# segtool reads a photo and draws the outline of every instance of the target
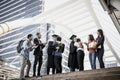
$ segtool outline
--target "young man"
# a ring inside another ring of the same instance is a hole
[[[62,73],[62,64],[61,66],[62,60],[62,54],[64,51],[64,49],[65,45],[61,42],[62,38],[58,36],[57,39],[56,50],[54,56],[54,61],[55,65],[56,73]]]
[[[33,36],[32,38],[32,34],[28,34],[27,38],[29,38],[23,42],[22,48],[23,48],[21,52],[21,58],[20,56],[21,60],[21,67],[20,76],[20,80],[25,80],[24,77],[24,70],[27,64],[26,74],[25,77],[29,77],[29,73],[31,65],[29,58],[29,54],[31,50],[32,52],[33,48],[35,48],[37,47],[31,44],[33,43],[31,43]]]
[[[56,73],[55,72],[55,68],[54,59],[54,55],[56,48],[55,47],[57,43],[57,39],[58,35],[55,34],[53,35],[52,36],[53,41],[49,41],[47,51],[48,55],[47,66],[47,75],[49,75],[50,69],[51,67],[52,69],[52,74]]]
[[[37,35],[37,38],[34,39],[34,43],[37,47],[38,46],[34,51],[34,56],[35,60],[34,58],[33,72],[33,77],[35,77],[36,75],[36,66],[38,63],[37,76],[42,76],[40,74],[40,72],[42,64],[42,59],[43,53],[42,49],[45,47],[46,43],[42,43],[40,39],[41,39],[41,34],[39,33],[35,34]]]

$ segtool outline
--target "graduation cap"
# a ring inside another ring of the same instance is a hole
[[[54,34],[53,33],[52,37],[58,37],[58,35]]]
[[[77,38],[77,42],[80,42],[82,40],[79,38]]]
[[[72,35],[70,38],[71,40],[76,37],[78,37],[76,35]]]

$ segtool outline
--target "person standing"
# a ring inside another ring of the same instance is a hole
[[[33,48],[36,48],[36,46],[32,45],[31,40],[32,42],[32,34],[28,34],[27,38],[29,38],[23,42],[21,54],[20,58],[21,60],[21,65],[20,76],[20,80],[25,80],[25,77],[29,77],[29,73],[31,65],[31,63],[29,59],[29,54],[31,50],[32,52]],[[26,66],[27,64],[26,74],[24,78],[24,70]]]
[[[96,69],[96,44],[97,44],[92,34],[91,33],[88,37],[88,43],[85,44],[87,44],[87,48],[89,52],[89,56],[90,64],[92,69]]]
[[[37,47],[38,46],[34,51],[34,59],[33,72],[33,77],[35,77],[36,75],[36,67],[38,63],[37,76],[42,76],[40,74],[40,72],[42,64],[42,59],[43,53],[42,49],[44,48],[46,43],[42,43],[40,39],[41,39],[41,33],[37,33],[36,36],[37,34],[37,38],[34,39],[34,43]]]
[[[57,39],[58,35],[55,34],[53,35],[52,36],[53,41],[49,41],[48,44],[47,52],[48,56],[47,63],[47,75],[49,75],[50,69],[51,67],[52,69],[52,74],[55,74],[55,69],[54,58],[54,54],[56,49]]]
[[[75,43],[77,39],[76,37],[78,36],[74,35],[73,35],[69,38],[72,40],[70,44],[70,50],[68,60],[68,67],[69,67],[71,72],[75,71],[76,68],[78,68],[77,63],[77,46],[75,46]]]
[[[65,46],[61,41],[62,39],[59,35],[57,38],[56,50],[54,56],[54,61],[55,65],[56,73],[62,73],[62,64],[61,66],[62,62],[62,53],[64,52],[64,48]]]
[[[103,62],[104,50],[104,39],[105,41],[104,36],[102,29],[98,29],[97,33],[98,35],[97,40],[96,38],[97,44],[97,54],[98,60],[100,64],[100,68],[105,68],[104,61]]]
[[[85,56],[84,52],[84,48],[82,43],[79,37],[77,40],[78,45],[77,48],[77,58],[79,71],[83,71],[84,69],[84,54]]]

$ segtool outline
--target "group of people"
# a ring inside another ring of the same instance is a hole
[[[19,54],[20,52],[21,65],[20,76],[20,80],[25,80],[25,77],[29,77],[29,72],[31,67],[31,63],[29,57],[30,52],[34,50],[34,54],[33,52],[34,57],[33,72],[33,77],[40,76],[41,76],[40,72],[42,64],[43,49],[46,45],[47,47],[47,52],[48,56],[47,65],[47,74],[49,74],[50,70],[50,68],[52,68],[52,72],[54,75],[55,71],[57,73],[61,73],[62,71],[62,64],[61,66],[62,58],[62,54],[64,51],[64,49],[65,45],[61,42],[62,38],[58,35],[55,34],[53,35],[52,36],[53,41],[49,41],[48,43],[46,42],[47,43],[42,43],[41,38],[41,33],[37,33],[36,35],[37,37],[33,40],[33,35],[32,34],[28,34],[27,39],[28,40],[22,40],[20,41],[18,47],[17,45],[17,50]],[[24,76],[24,71],[26,66],[27,66],[26,70],[26,74]],[[32,39],[33,41],[33,42],[32,44]],[[36,73],[37,70],[37,75]]]
[[[53,36],[52,34],[53,41],[49,41],[48,43],[47,50],[48,57],[47,64],[47,75],[49,75],[50,69],[51,67],[52,69],[52,74],[55,74],[55,72],[58,73],[62,73],[62,64],[61,66],[62,60],[62,53],[64,52],[65,44],[61,42],[62,38],[58,35],[54,34]]]
[[[104,48],[104,39],[105,41],[104,36],[102,29],[98,29],[97,32],[98,38],[97,36],[96,40],[92,34],[88,35],[88,42],[82,42],[79,37],[78,39],[76,35],[72,35],[70,39],[72,40],[70,44],[70,50],[68,62],[68,66],[70,69],[70,71],[75,71],[75,69],[79,69],[79,71],[83,71],[84,69],[84,58],[85,54],[84,52],[84,48],[83,44],[85,44],[87,47],[87,49],[89,53],[89,58],[90,64],[92,69],[96,69],[96,57],[98,57],[98,60],[100,64],[100,68],[105,68],[104,61],[103,62]]]
[[[21,80],[25,80],[25,77],[29,77],[29,72],[31,67],[31,63],[29,57],[30,52],[34,50],[33,56],[34,55],[33,73],[33,77],[37,76],[41,76],[40,72],[42,64],[43,49],[46,45],[47,51],[47,56],[48,54],[47,61],[47,74],[48,76],[51,68],[52,70],[52,74],[62,73],[62,64],[61,66],[62,60],[62,53],[64,52],[65,44],[61,42],[62,40],[62,38],[58,35],[55,34],[51,36],[53,40],[45,43],[42,43],[41,38],[41,33],[37,33],[36,36],[37,37],[33,40],[33,35],[28,33],[27,40],[23,40],[21,45],[19,41],[18,49],[17,47],[19,54],[20,52],[21,65],[20,78]],[[84,48],[83,44],[85,44],[89,53],[89,57],[91,66],[92,69],[96,69],[96,58],[97,56],[100,63],[100,68],[105,68],[103,60],[104,50],[104,35],[102,30],[100,28],[97,32],[98,34],[98,36],[95,40],[92,34],[91,33],[88,37],[88,42],[82,42],[76,35],[72,35],[70,38],[71,41],[69,49],[68,63],[68,67],[69,67],[71,72],[75,71],[75,69],[79,69],[79,71],[83,71],[84,69],[84,58],[85,54],[84,52]],[[26,72],[25,76],[24,74],[24,70],[27,65]],[[36,71],[37,69],[37,73],[36,75]],[[33,41],[33,43],[31,42]]]

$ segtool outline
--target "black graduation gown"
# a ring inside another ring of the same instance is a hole
[[[53,53],[56,49],[55,50],[55,45],[53,45],[53,41],[50,41],[48,44],[47,53],[48,53],[47,66],[47,67],[52,68],[54,67],[54,57]]]
[[[70,51],[68,61],[68,67],[77,68],[78,68],[77,61],[77,48],[78,47],[74,46],[74,42],[72,41],[70,44]]]

